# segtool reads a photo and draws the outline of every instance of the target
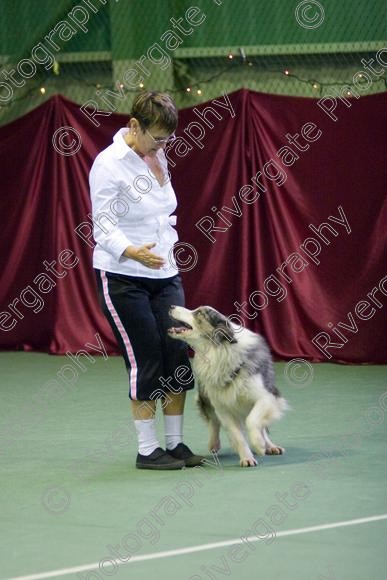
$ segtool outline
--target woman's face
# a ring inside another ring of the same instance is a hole
[[[147,130],[148,129],[143,130],[137,122],[135,128],[132,128],[133,138],[133,144],[136,152],[143,156],[155,157],[159,149],[164,149],[172,136],[166,129],[158,126],[154,126]]]

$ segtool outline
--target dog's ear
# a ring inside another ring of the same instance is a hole
[[[219,345],[226,341],[231,344],[238,342],[236,341],[235,335],[233,331],[227,323],[223,321],[220,321],[215,328],[213,332],[211,337],[215,344]]]
[[[232,344],[237,342],[235,335],[230,323],[226,317],[214,309],[211,308],[206,310],[204,314],[211,326],[212,327],[211,338],[214,344],[219,345],[225,342]]]

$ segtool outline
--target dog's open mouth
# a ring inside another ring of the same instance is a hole
[[[168,333],[173,334],[183,334],[191,330],[193,330],[192,326],[187,323],[180,321],[179,320],[180,325],[176,327],[172,327],[168,329]]]

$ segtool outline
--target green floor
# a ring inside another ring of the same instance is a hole
[[[55,374],[71,361],[67,358],[31,353],[0,353],[2,403],[0,422],[1,487],[0,516],[2,523],[0,579],[21,577],[30,580],[48,578],[108,578],[144,580],[217,580],[227,576],[240,579],[293,580],[383,580],[386,572],[385,540],[387,520],[352,521],[386,514],[386,428],[380,397],[386,390],[386,367],[372,366],[313,365],[314,379],[305,389],[288,385],[284,375],[285,363],[276,363],[277,383],[293,409],[272,429],[272,439],[287,448],[286,456],[266,458],[257,469],[242,469],[223,435],[223,449],[219,454],[220,466],[207,465],[204,471],[149,472],[134,469],[136,446],[130,427],[126,377],[122,360],[116,356],[84,363],[89,369],[80,372],[77,382],[71,388]],[[185,421],[185,440],[196,452],[206,453],[207,430],[198,416],[190,392]],[[32,404],[44,384],[57,380],[56,398],[42,395],[40,406]],[[116,568],[106,558],[114,558],[108,548],[119,552],[123,562]],[[350,522],[345,526],[320,529],[319,525]],[[133,556],[128,563],[123,563],[131,548]],[[260,541],[251,530],[254,525]],[[229,547],[239,541],[241,547]],[[350,433],[358,435],[344,439]]]

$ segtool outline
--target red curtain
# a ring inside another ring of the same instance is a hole
[[[211,304],[233,320],[265,335],[275,355],[283,359],[299,357],[316,361],[387,363],[384,334],[387,290],[385,264],[387,167],[384,159],[387,100],[386,93],[359,98],[323,100],[278,96],[242,90],[180,112],[178,139],[168,153],[173,181],[179,202],[177,227],[181,242],[178,256],[186,291],[187,307]],[[124,115],[96,116],[98,127],[72,102],[57,95],[27,115],[0,129],[1,207],[0,349],[58,353],[90,351],[87,342],[99,346],[95,336],[98,331],[108,353],[117,352],[117,346],[97,302],[88,236],[90,204],[88,189],[88,171],[97,153],[110,144],[114,132],[128,121]],[[53,145],[53,136],[60,127],[73,127],[63,141],[56,139],[56,147],[61,149],[81,138],[79,151],[72,155],[61,155]]]

